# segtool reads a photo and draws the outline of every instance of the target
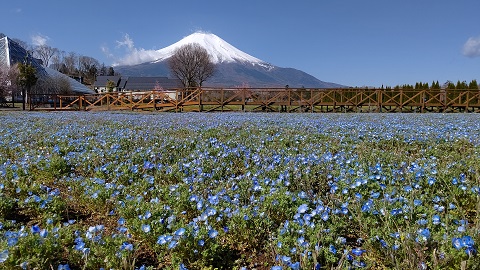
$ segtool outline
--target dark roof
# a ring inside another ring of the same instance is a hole
[[[123,88],[128,91],[129,90],[135,91],[136,90],[153,90],[159,86],[165,89],[179,88],[182,87],[181,81],[177,79],[171,79],[167,77],[127,77],[125,86]]]
[[[121,77],[122,76],[98,76],[96,79],[94,86],[97,87],[106,87],[106,85],[108,81],[114,81],[117,87],[120,81]]]

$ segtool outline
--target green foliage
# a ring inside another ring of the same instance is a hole
[[[457,84],[455,85],[455,89],[463,90],[468,89],[468,85],[467,85],[466,81],[461,81],[463,82],[457,81]]]
[[[468,89],[478,90],[479,89],[478,84],[476,80],[472,80],[469,84]]]
[[[113,92],[113,90],[116,86],[115,82],[114,82],[110,80],[108,80],[106,84],[107,92]]]
[[[17,84],[22,87],[28,89],[28,90],[35,85],[38,79],[37,75],[36,74],[36,70],[31,64],[23,63],[18,63],[19,74],[17,78]]]

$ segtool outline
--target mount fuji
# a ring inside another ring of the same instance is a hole
[[[236,48],[219,37],[210,33],[196,32],[165,48],[150,52],[151,57],[156,60],[134,65],[126,65],[116,66],[115,70],[123,76],[164,76],[171,77],[168,60],[174,53],[176,49],[186,44],[195,43],[206,49],[212,61],[215,65],[215,74],[204,83],[204,86],[219,87],[237,87],[245,85],[252,87],[284,87],[288,85],[292,87],[323,88],[339,88],[345,86],[334,83],[326,82],[320,80],[311,75],[299,70],[292,68],[284,68],[276,66],[252,56]]]

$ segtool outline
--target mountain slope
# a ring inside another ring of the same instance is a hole
[[[114,69],[124,76],[171,76],[170,70],[168,66],[168,60],[177,48],[190,43],[197,43],[201,46],[206,49],[215,65],[215,74],[204,83],[204,86],[227,87],[237,87],[243,85],[248,85],[251,87],[285,87],[286,84],[292,87],[328,88],[345,87],[341,85],[322,81],[302,71],[292,68],[283,68],[275,66],[241,51],[217,36],[213,34],[197,32],[165,48],[153,52],[156,59],[155,61],[134,65],[126,66],[118,66]]]

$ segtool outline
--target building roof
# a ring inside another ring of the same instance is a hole
[[[105,87],[108,80],[116,82],[117,87],[125,91],[138,91],[153,90],[161,88],[162,89],[166,89],[181,88],[182,86],[181,81],[177,79],[171,79],[167,77],[131,77],[109,76],[98,76],[95,83],[95,87]]]
[[[160,87],[163,89],[167,89],[178,88],[182,87],[181,81],[177,79],[170,79],[167,77],[127,77],[126,83],[124,89],[133,91],[138,90],[152,90],[156,89]]]
[[[95,87],[106,87],[108,81],[113,81],[118,88],[120,82],[121,76],[98,76],[94,84]]]

